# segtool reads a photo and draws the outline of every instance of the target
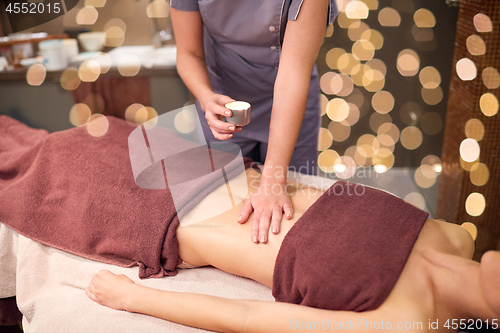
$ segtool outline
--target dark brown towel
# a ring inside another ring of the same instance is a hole
[[[15,297],[10,297],[8,298],[0,299],[0,325],[3,326],[12,326],[16,325],[20,323],[22,319],[22,315],[17,306]],[[1,326],[0,330],[1,331]]]
[[[398,279],[422,228],[429,214],[384,191],[344,181],[338,181],[315,202],[296,223],[286,236],[280,249],[274,269],[273,282],[273,295],[277,301],[304,305],[322,309],[352,311],[367,311],[377,309],[388,296]]]
[[[41,243],[90,259],[126,267],[138,265],[140,278],[175,275],[177,265],[180,261],[176,236],[179,221],[169,188],[154,190],[141,188],[136,185],[129,156],[128,136],[135,127],[125,121],[109,116],[109,130],[104,136],[97,138],[90,136],[84,127],[50,134],[44,131],[33,129],[6,116],[0,116],[0,221],[25,236]],[[204,197],[199,192],[207,193],[221,185],[219,178],[207,176],[185,186],[184,196],[176,197],[176,205],[188,211]],[[197,153],[178,157],[180,166],[188,174],[200,174],[194,171],[206,164]],[[185,140],[166,131],[159,134],[166,149],[180,147]],[[231,168],[227,167],[227,176],[231,177]]]

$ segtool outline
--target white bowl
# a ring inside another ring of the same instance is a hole
[[[89,52],[100,51],[104,46],[105,41],[106,37],[106,33],[104,32],[89,32],[85,33],[82,33],[77,36],[78,39],[82,47],[83,47],[85,51]]]

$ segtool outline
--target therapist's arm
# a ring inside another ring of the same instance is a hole
[[[251,237],[254,242],[267,242],[269,229],[274,233],[279,233],[283,212],[289,220],[293,214],[291,201],[286,192],[286,177],[288,167],[299,133],[304,115],[310,86],[311,73],[324,37],[327,20],[328,6],[328,0],[304,0],[296,21],[288,21],[284,38],[279,68],[274,90],[274,98],[271,119],[268,149],[259,189],[246,203],[241,212],[240,224],[246,222],[250,214],[254,211]]]
[[[199,11],[195,11],[191,12],[178,10],[171,8],[171,19],[176,40],[177,52],[177,70],[184,83],[200,103],[202,108],[205,112],[205,117],[215,137],[220,140],[225,140],[232,137],[232,133],[241,131],[241,128],[222,121],[222,116],[230,116],[232,112],[223,106],[227,103],[234,100],[227,96],[214,93],[207,69],[204,52],[203,39],[203,23]]]

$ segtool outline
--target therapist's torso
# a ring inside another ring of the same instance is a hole
[[[267,138],[273,97],[274,85],[277,75],[281,51],[280,38],[280,31],[286,28],[282,25],[285,4],[289,2],[289,9],[286,19],[293,20],[297,18],[303,0],[172,0],[172,7],[181,7],[180,1],[193,10],[197,6],[204,24],[204,42],[205,56],[210,78],[215,92],[226,95],[236,100],[243,100],[252,104],[252,121],[239,135],[258,138]],[[337,13],[336,0],[330,0],[328,16],[328,24],[334,19]],[[309,98],[319,98],[318,84],[312,84]],[[310,77],[312,82],[318,81],[318,75],[315,67]]]

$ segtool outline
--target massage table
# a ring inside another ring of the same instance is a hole
[[[274,301],[270,289],[252,280],[232,275],[212,267],[179,270],[178,275],[159,279],[151,278],[142,280],[138,278],[138,267],[124,268],[89,260],[60,250],[43,245],[18,234],[0,222],[0,298],[16,296],[18,307],[23,315],[22,323],[25,332],[74,332],[116,333],[133,332],[200,332],[204,330],[189,327],[144,315],[115,310],[99,305],[88,298],[84,290],[88,285],[93,274],[104,268],[118,274],[124,274],[136,283],[153,288],[172,291],[207,294],[226,298]],[[291,172],[289,180],[323,189],[327,189],[335,182],[334,178],[306,176]],[[394,170],[378,177],[400,177],[401,170]],[[381,180],[380,184],[391,184]],[[409,187],[406,192],[415,190]],[[397,195],[404,197],[404,192]]]

